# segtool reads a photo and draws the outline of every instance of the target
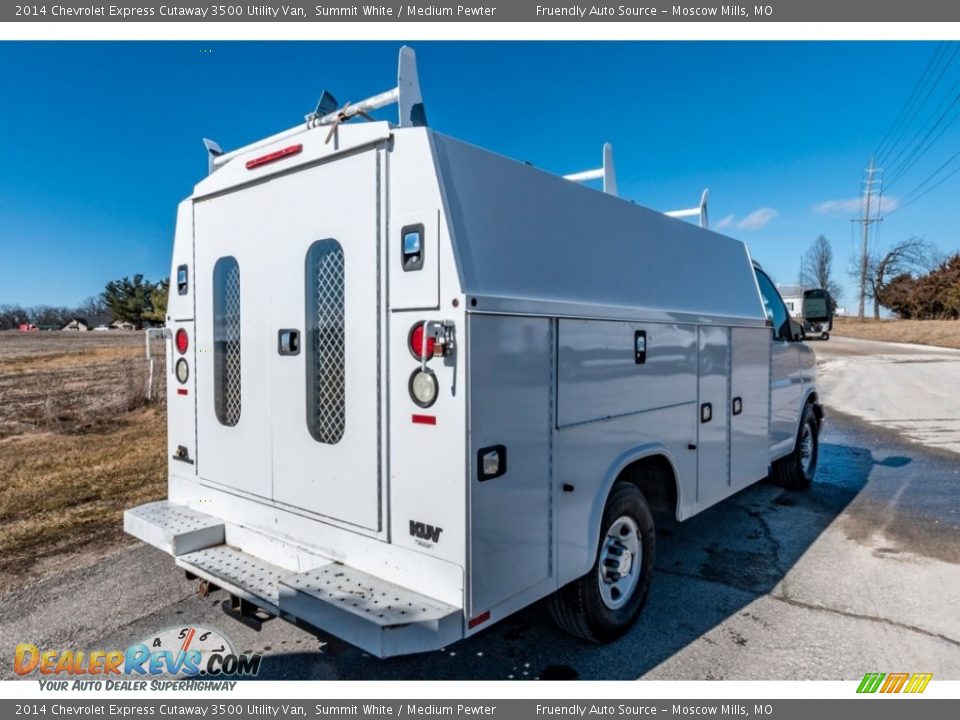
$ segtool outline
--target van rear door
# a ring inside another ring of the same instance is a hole
[[[369,530],[380,530],[380,319],[378,150],[368,150],[274,180],[278,196],[269,211],[277,221],[273,327],[273,496],[279,502]],[[300,334],[296,347],[284,349],[284,333],[291,330]]]
[[[272,249],[264,219],[252,210],[251,199],[261,206],[268,203],[269,184],[196,201],[194,208],[194,285],[196,309],[196,362],[197,474],[202,480],[268,499],[272,494],[271,409],[269,377],[272,359],[267,339],[271,318],[271,281],[264,268],[270,265]]]
[[[269,498],[278,503],[372,531],[380,530],[380,327],[378,150],[370,149],[239,189],[195,205],[198,334],[209,347],[198,346],[198,471],[203,479]]]

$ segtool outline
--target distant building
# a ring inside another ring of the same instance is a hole
[[[85,318],[89,327],[92,329],[109,329],[110,326],[113,320],[112,316],[108,313],[92,315]]]
[[[73,318],[66,324],[61,327],[60,330],[65,331],[88,331],[91,329],[86,319],[82,318]]]
[[[807,288],[801,285],[778,285],[777,288],[791,316],[796,319],[801,318],[803,307],[803,293]]]

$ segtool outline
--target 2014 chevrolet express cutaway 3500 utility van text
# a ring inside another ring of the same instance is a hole
[[[685,519],[767,476],[787,488],[804,488],[814,476],[822,414],[815,385],[814,359],[770,280],[752,260],[744,243],[616,197],[611,152],[606,147],[604,169],[562,178],[440,134],[428,128],[412,50],[402,48],[397,88],[343,108],[327,92],[304,124],[230,153],[208,140],[210,173],[178,207],[167,323],[169,498],[126,511],[125,531],[171,554],[186,572],[231,594],[230,610],[247,621],[262,613],[298,620],[383,657],[442,648],[548,595],[559,625],[594,642],[614,640],[628,629],[644,605],[655,562],[654,510]],[[393,102],[399,106],[400,122],[347,122]],[[605,193],[575,182],[602,176]]]

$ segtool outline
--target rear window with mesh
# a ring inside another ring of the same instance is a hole
[[[344,257],[341,245],[334,238],[316,241],[309,249],[306,258],[306,336],[304,340],[307,379],[307,423],[311,434],[319,443],[336,444],[342,439],[345,427],[345,336],[344,313]]]
[[[239,422],[241,410],[241,313],[240,274],[238,264],[234,257],[224,257],[217,260],[213,270],[214,354],[214,395],[216,416],[223,425],[234,426]]]

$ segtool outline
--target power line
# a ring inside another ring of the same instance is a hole
[[[904,134],[921,112],[935,89],[942,79],[944,75],[960,51],[960,45],[957,45],[941,69],[911,116],[892,145],[888,149],[878,160],[879,164],[884,165],[902,138]],[[913,138],[908,143],[899,150],[893,157],[891,163],[897,163],[903,154],[913,143]],[[918,130],[914,137],[915,138],[922,132]]]
[[[919,195],[902,203],[888,214],[888,216],[905,208],[919,200],[941,185],[960,171],[960,165]],[[960,150],[952,156],[942,165],[909,193],[905,196],[905,200],[924,185],[931,180],[957,158],[960,157]]]
[[[940,125],[960,99],[960,95],[953,95],[953,99],[933,125],[903,161],[891,170],[892,176],[888,183],[888,188],[910,170],[942,136],[946,131],[960,116],[960,111],[956,112],[953,116],[934,138],[927,143],[928,139]],[[960,80],[959,78],[948,94],[945,100],[960,87]]]
[[[892,124],[872,155],[881,159],[886,157],[886,154],[881,154],[885,144],[890,136],[895,132],[899,125],[911,103],[924,83],[932,66],[942,52],[947,47],[947,42],[940,42],[918,79],[913,89],[901,108]]]

